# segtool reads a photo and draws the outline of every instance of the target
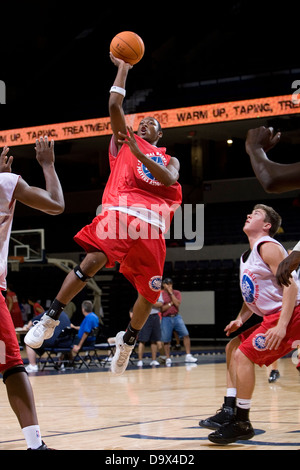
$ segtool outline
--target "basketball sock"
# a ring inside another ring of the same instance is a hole
[[[227,388],[226,392],[226,396],[224,398],[224,405],[229,407],[231,408],[235,408],[236,404],[236,388]]]
[[[42,441],[41,437],[40,428],[38,425],[33,425],[22,428],[22,431],[27,444],[27,447],[31,449],[36,449],[42,445]]]
[[[229,407],[231,408],[235,408],[236,404],[236,398],[234,397],[229,396],[229,397],[227,396],[225,397],[224,398],[224,405]]]
[[[57,320],[62,312],[66,304],[64,304],[55,299],[52,303],[48,311],[46,312],[48,316],[55,320]]]
[[[246,421],[250,420],[249,419],[249,415],[251,404],[251,400],[247,399],[241,399],[237,398],[236,401],[237,408],[236,409],[236,416],[237,420]]]
[[[125,343],[132,346],[133,345],[135,344],[137,336],[140,330],[137,330],[132,327],[130,323],[129,324],[123,338],[124,343]]]

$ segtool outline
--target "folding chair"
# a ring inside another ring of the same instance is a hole
[[[110,358],[112,358],[114,354],[115,349],[115,345],[113,342],[113,344],[106,342],[103,343],[99,343],[94,345],[95,349],[95,355],[96,355],[100,365],[102,365],[104,368],[107,363],[110,363]],[[101,350],[104,351],[108,351],[108,355],[107,356],[103,358],[102,355],[100,355],[96,352]]]
[[[72,350],[72,346],[74,334],[74,329],[68,327],[61,331],[61,332],[53,346],[43,348],[44,350],[43,354],[46,354],[46,357],[44,361],[40,359],[40,363],[43,363],[41,370],[43,370],[47,367],[53,367],[57,368],[61,363],[65,364],[70,362],[70,358],[61,360],[60,356],[61,354],[69,356]]]
[[[67,348],[59,347],[44,348],[44,352],[46,355],[44,362],[39,360],[41,364],[43,362],[43,364],[41,368],[42,372],[46,367],[51,367],[58,368],[61,364],[65,364],[70,362],[70,358],[61,360],[60,355],[59,357],[60,354],[67,355],[65,354],[70,355],[71,351],[72,351],[72,347],[65,347]]]
[[[95,345],[93,344],[89,346],[83,346],[74,357],[71,365],[80,369],[83,365],[84,366],[88,369],[93,365],[97,367],[99,367],[97,355],[95,353]]]
[[[96,339],[99,331],[99,327],[95,328],[89,333],[88,338],[96,338],[89,344],[83,345],[83,346],[74,357],[71,365],[80,368],[84,365],[88,370],[92,364],[93,366],[99,367],[97,354],[96,353],[95,345]]]

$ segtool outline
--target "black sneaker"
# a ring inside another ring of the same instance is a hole
[[[268,381],[269,383],[273,383],[274,382],[278,379],[279,379],[280,375],[279,371],[277,370],[271,370],[270,375]]]
[[[26,450],[54,450],[52,449],[47,447],[47,445],[43,442],[45,441],[42,441],[42,445],[36,449],[33,449],[29,448]]]
[[[255,434],[254,430],[250,422],[251,421],[240,421],[234,420],[222,426],[213,433],[209,434],[208,439],[212,442],[218,444],[224,445],[235,442],[241,440],[247,440],[252,438]]]
[[[215,415],[208,418],[204,420],[200,420],[199,422],[199,426],[210,429],[214,430],[218,429],[223,425],[228,423],[232,421],[234,417],[235,413],[235,409],[224,404],[223,404],[221,409]]]

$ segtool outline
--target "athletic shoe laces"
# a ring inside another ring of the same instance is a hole
[[[122,366],[127,359],[132,349],[133,348],[124,344],[120,346],[120,352],[119,357],[117,361],[118,366]]]

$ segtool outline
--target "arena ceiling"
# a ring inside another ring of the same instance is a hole
[[[299,68],[297,3],[286,1],[277,8],[273,3],[256,0],[187,3],[159,2],[148,4],[137,2],[117,5],[113,3],[56,1],[44,2],[35,0],[26,2],[6,2],[1,7],[1,59],[2,65],[0,79],[5,81],[7,89],[7,104],[17,105],[20,112],[6,117],[6,123],[1,119],[0,125],[3,127],[17,121],[33,120],[56,122],[59,113],[64,121],[106,114],[106,99],[115,71],[108,57],[110,40],[117,33],[124,30],[134,30],[144,39],[146,50],[143,60],[134,68],[128,81],[128,95],[138,89],[154,89],[157,109],[165,109],[164,101],[173,102],[176,108],[180,89],[184,99],[188,100],[188,94],[194,94],[195,90],[181,87],[187,84],[212,82],[206,102],[212,102],[214,90],[218,90],[218,102],[231,100],[240,86],[235,80],[239,77],[261,77],[264,88],[262,96],[269,96],[277,78]],[[243,94],[254,94],[248,82],[244,82]],[[285,82],[281,80],[280,85],[290,89],[290,78]],[[206,88],[201,96],[196,104],[205,102]],[[236,79],[213,86],[217,80]]]
[[[27,2],[7,2],[3,8],[1,61],[3,65],[0,78],[6,85],[8,106],[0,108],[0,130],[107,116],[108,91],[115,76],[115,70],[108,57],[109,44],[112,37],[121,30],[134,30],[144,39],[146,50],[143,60],[130,71],[127,90],[128,100],[138,90],[151,89],[150,98],[138,106],[145,111],[261,97],[292,93],[292,82],[300,77],[296,2],[285,1],[279,8],[272,3],[255,0],[189,3],[159,2],[150,3],[134,2],[120,5],[95,2],[42,2],[34,0]],[[272,125],[284,131],[284,138],[291,143],[299,143],[300,127],[297,115],[278,119],[263,119],[215,124],[168,129],[164,133],[164,145],[168,146],[175,140],[184,143],[190,142],[191,138],[221,140],[231,138],[244,139],[248,128],[257,125]],[[70,152],[79,156],[86,152],[107,151],[107,138],[74,141],[72,146],[61,145],[61,155]],[[19,147],[17,153],[19,157],[28,155],[28,147]]]

